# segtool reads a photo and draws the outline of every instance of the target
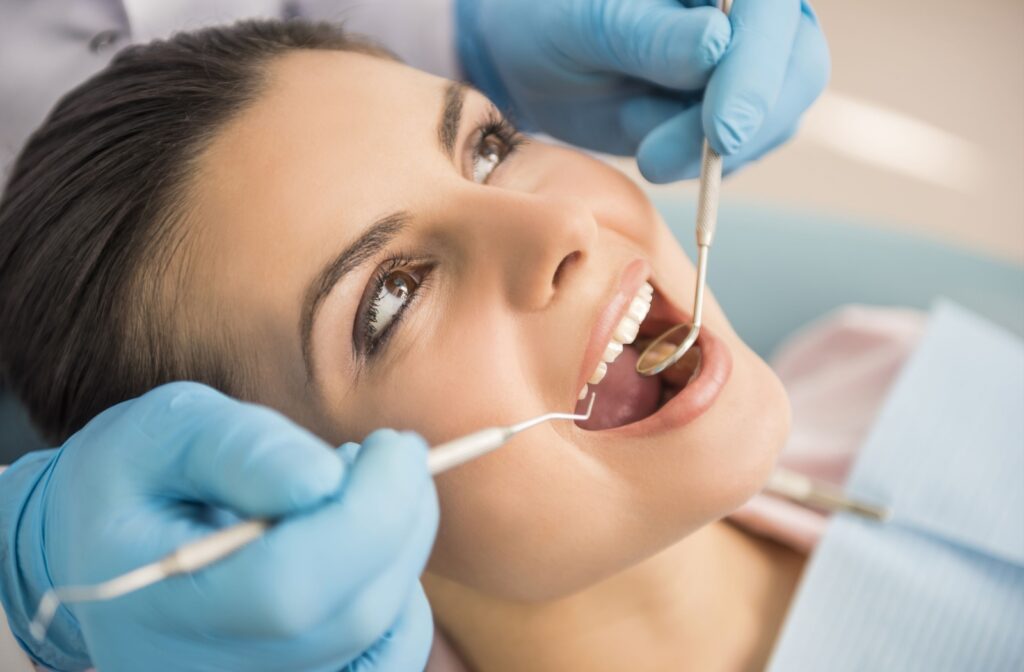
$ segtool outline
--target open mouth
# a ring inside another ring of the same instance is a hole
[[[697,417],[711,406],[731,372],[731,355],[723,343],[704,325],[696,342],[677,363],[655,376],[643,376],[635,370],[641,354],[652,341],[670,327],[682,323],[689,323],[691,316],[674,306],[654,287],[653,292],[640,290],[611,332],[608,343],[597,368],[605,370],[601,376],[592,375],[589,381],[598,380],[597,384],[590,384],[577,405],[577,412],[585,412],[590,391],[597,394],[591,418],[576,423],[580,428],[591,431],[615,430],[622,435],[643,435],[681,426]],[[687,335],[687,329],[680,329],[670,343],[662,343],[664,350],[648,355],[656,359],[666,356]],[[635,330],[624,318],[631,313],[634,318],[638,313],[646,313]],[[650,310],[644,310],[643,300],[649,295]]]

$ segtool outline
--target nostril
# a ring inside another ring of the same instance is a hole
[[[579,260],[582,255],[580,251],[574,251],[563,258],[556,269],[556,270],[552,279],[552,287],[557,288],[566,270]]]

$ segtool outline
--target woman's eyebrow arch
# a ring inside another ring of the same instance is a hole
[[[313,327],[320,307],[333,288],[348,274],[358,268],[387,246],[407,225],[411,216],[402,210],[381,217],[365,230],[359,237],[324,265],[308,286],[304,296],[299,325],[302,353],[307,376],[307,383],[313,382],[314,376],[311,347]]]
[[[409,214],[401,211],[384,216],[368,227],[362,235],[323,267],[307,288],[301,309],[299,326],[302,354],[307,376],[307,382],[311,383],[315,379],[312,358],[312,330],[321,305],[334,286],[340,282],[345,275],[351,272],[386,246],[407,225]],[[465,98],[470,87],[461,82],[453,81],[445,86],[443,106],[437,128],[437,137],[442,150],[453,162]]]
[[[461,82],[453,81],[446,86],[444,94],[444,101],[441,116],[438,123],[437,134],[442,151],[454,162],[454,152],[459,130],[464,102],[468,87]]]

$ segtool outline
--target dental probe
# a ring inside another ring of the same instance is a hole
[[[428,455],[428,465],[432,474],[440,473],[495,450],[517,434],[542,423],[557,419],[572,420],[589,420],[597,393],[592,393],[587,409],[584,414],[577,414],[554,412],[535,417],[510,426],[486,428],[477,432],[450,441],[433,448]]]
[[[699,180],[696,237],[698,246],[697,277],[694,299],[693,318],[685,339],[663,360],[650,364],[645,364],[649,354],[669,337],[688,325],[684,323],[675,325],[664,332],[648,345],[637,360],[636,371],[645,376],[656,375],[678,362],[697,340],[702,322],[703,297],[705,290],[708,252],[712,242],[717,224],[718,208],[722,175],[722,158],[709,144],[705,137],[702,149],[702,162]],[[728,16],[732,0],[720,0],[720,10]]]
[[[764,489],[766,493],[777,495],[798,503],[818,507],[832,512],[843,511],[881,522],[891,519],[891,510],[885,507],[864,502],[848,496],[840,489],[832,485],[789,470],[776,468]]]
[[[228,556],[264,535],[277,521],[269,519],[252,519],[230,526],[183,545],[161,559],[98,584],[52,588],[42,597],[34,618],[29,627],[31,636],[41,643],[60,604],[107,600],[122,596],[176,575],[197,571]],[[512,425],[490,427],[436,446],[429,451],[427,459],[430,475],[436,475],[496,450],[517,434],[540,424],[553,420],[585,420],[590,418],[596,396],[595,392],[591,397],[585,414],[551,412]]]

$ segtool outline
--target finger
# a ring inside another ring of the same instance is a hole
[[[538,115],[537,122],[541,128],[558,128],[557,135],[560,140],[601,152],[624,156],[632,156],[636,150],[636,141],[631,139],[622,128],[622,114],[621,110],[623,103],[638,95],[639,87],[635,91],[627,89],[609,97],[601,96],[600,99],[587,100],[578,96],[562,101],[551,100],[545,106],[543,113]],[[594,128],[609,129],[608,133],[594,134]]]
[[[668,120],[682,113],[700,102],[700,95],[683,93],[677,96],[655,94],[632,97],[620,106],[620,122],[623,133],[630,144],[636,148],[651,131]]]
[[[357,596],[319,621],[309,624],[293,633],[268,632],[252,642],[264,641],[271,643],[266,653],[273,651],[273,642],[284,640],[293,651],[289,661],[294,669],[338,671],[347,664],[346,670],[405,670],[422,669],[429,651],[432,634],[432,617],[419,582],[419,576],[426,561],[426,554],[419,549],[429,545],[437,519],[435,507],[424,506],[421,512],[419,524],[411,536],[414,541],[405,548],[393,564],[375,579]]]
[[[281,645],[288,646],[287,669],[300,669],[312,672],[401,672],[424,669],[429,654],[434,632],[431,609],[420,584],[417,580],[407,591],[401,609],[394,620],[366,647],[356,650],[340,647],[339,642],[349,629],[351,623],[343,616],[339,616],[306,633],[283,642],[272,640],[254,640],[247,648],[250,660],[263,660],[280,656]],[[237,669],[232,666],[212,669]]]
[[[421,670],[426,665],[433,639],[434,631],[431,609],[422,587],[417,582],[396,623],[375,645],[350,664],[345,672],[403,672],[407,670]]]
[[[193,383],[173,383],[153,390],[138,400],[139,405],[126,411],[133,427],[144,437],[149,452],[133,460],[144,472],[144,481],[159,494],[228,508],[244,516],[280,516],[306,508],[338,491],[344,472],[344,463],[332,447],[275,411],[267,408],[234,400],[208,387]]]
[[[761,131],[748,142],[738,153],[724,158],[723,167],[726,173],[733,172],[744,165],[764,155],[790,138],[796,131],[801,116],[825,88],[829,77],[830,65],[828,49],[823,36],[813,19],[805,16],[802,20],[794,47],[789,71],[779,98],[779,102],[769,115]]]
[[[419,586],[419,577],[427,562],[436,532],[438,516],[436,502],[423,503],[416,527],[410,535],[409,542],[400,551],[387,568],[364,586],[360,587],[349,603],[343,609],[347,616],[347,625],[344,637],[355,651],[367,651],[394,625],[414,588]]]
[[[790,127],[777,131],[766,125],[762,130],[739,154],[728,157],[723,157],[723,176],[728,176],[746,167],[768,153],[787,142],[795,134],[796,126]],[[747,149],[751,150],[748,155]]]
[[[588,101],[576,97],[563,103],[548,101],[544,116],[538,118],[542,125],[551,128],[558,126],[560,139],[601,152],[624,156],[634,156],[639,143],[648,132],[668,118],[700,102],[700,92],[650,93],[654,87],[644,86],[622,86],[616,96],[602,96],[600,100]],[[594,137],[593,128],[619,129]]]
[[[654,183],[663,183],[696,177],[699,173],[703,139],[701,113],[701,106],[694,106],[660,124],[642,140],[637,151],[637,164],[640,171],[645,178]]]
[[[605,39],[582,40],[580,44],[588,44],[577,57],[584,59],[584,65],[599,70],[616,72],[671,88],[680,89],[702,88],[725,53],[730,41],[731,31],[729,20],[719,11],[711,7],[683,8],[673,0],[643,0],[639,1],[595,3],[597,34]]]
[[[704,97],[703,126],[710,144],[715,150],[724,155],[735,153],[758,131],[768,113],[775,104],[784,82],[800,17],[800,0],[734,0],[729,18],[732,25],[732,40],[726,53],[710,78]]]
[[[829,71],[829,54],[823,35],[812,17],[804,15],[801,19],[788,72],[778,102],[757,134],[737,153],[724,157],[723,168],[726,173],[735,171],[745,164],[760,157],[789,138],[795,129],[801,113],[816,99],[827,83]],[[700,169],[701,145],[703,141],[702,110],[697,106],[664,122],[649,133],[641,142],[637,150],[638,167],[645,178],[656,184],[697,177]]]
[[[232,556],[193,575],[191,590],[171,589],[160,600],[181,607],[180,618],[194,619],[196,611],[209,630],[242,636],[282,636],[303,632],[349,603],[362,587],[371,582],[412,544],[426,557],[436,532],[436,510],[433,523],[420,537],[413,534],[425,508],[436,507],[434,487],[426,466],[426,443],[412,435],[378,430],[364,441],[362,452],[352,466],[342,493],[314,511],[285,519],[261,538]],[[415,568],[406,565],[407,571],[417,576]]]
[[[433,634],[433,621],[430,607],[420,583],[416,581],[409,587],[402,608],[393,622],[367,647],[355,651],[341,641],[351,625],[346,616],[340,614],[311,629],[291,636],[250,638],[226,637],[219,633],[206,630],[197,622],[185,638],[166,629],[138,632],[157,642],[155,650],[175,651],[184,657],[205,662],[204,670],[304,670],[310,672],[402,672],[409,670],[422,670],[429,655]],[[103,646],[104,660],[94,662],[103,664],[102,670],[138,670],[143,661],[117,658],[126,648],[111,640]],[[139,629],[139,621],[129,624],[135,630]],[[145,669],[154,669],[152,657]]]

